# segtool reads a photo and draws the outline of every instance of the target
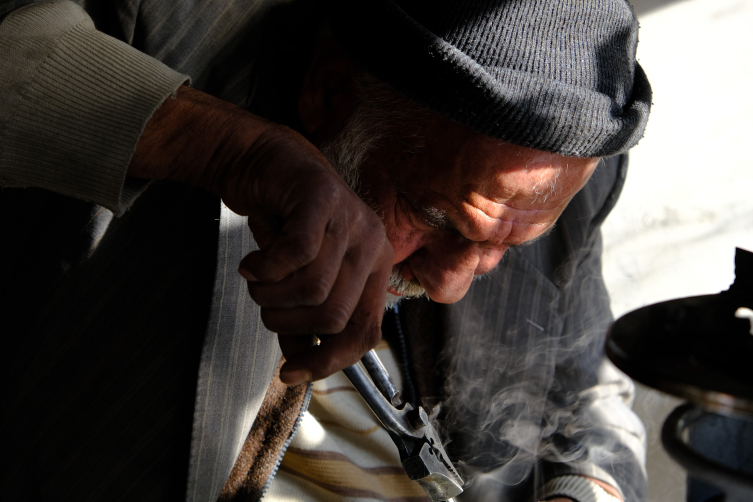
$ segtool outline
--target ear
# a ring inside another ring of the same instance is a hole
[[[343,128],[355,109],[356,99],[354,80],[355,66],[351,58],[333,40],[326,40],[321,42],[314,55],[303,80],[298,102],[299,117],[304,128],[313,139],[320,140],[334,136]]]

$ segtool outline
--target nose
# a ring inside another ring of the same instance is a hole
[[[481,275],[491,270],[499,263],[506,249],[497,247],[493,248],[485,247],[474,242],[465,240],[453,243],[439,242],[427,245],[412,254],[407,260],[409,267],[404,267],[404,274],[403,279],[409,280],[414,277],[418,279],[432,300],[439,303],[453,303],[459,301],[467,292],[475,275]]]

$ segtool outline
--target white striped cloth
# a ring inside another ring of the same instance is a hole
[[[401,465],[397,449],[386,431],[341,371],[325,379],[314,383],[310,406],[280,466],[278,473],[263,501],[287,502],[298,501],[369,501],[414,502],[430,500],[419,484],[408,479]],[[398,387],[401,388],[401,378],[395,359],[387,343],[383,341],[375,349]]]

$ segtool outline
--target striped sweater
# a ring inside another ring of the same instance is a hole
[[[296,435],[287,450],[274,480],[264,499],[272,501],[365,501],[417,502],[430,500],[419,484],[408,479],[401,465],[396,447],[385,430],[341,371],[313,384],[311,403],[304,415]],[[402,383],[395,358],[387,343],[382,341],[376,350],[399,389]]]

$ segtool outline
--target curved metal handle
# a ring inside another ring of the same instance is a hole
[[[401,406],[402,402],[400,398],[400,393],[389,375],[389,374],[374,350],[372,349],[362,357],[361,361],[372,380],[385,398],[396,408]]]
[[[694,422],[703,416],[706,412],[693,404],[687,403],[675,409],[666,420],[663,426],[661,435],[662,443],[668,454],[691,474],[725,491],[727,502],[738,502],[749,501],[753,492],[753,478],[734,469],[709,459],[693,449],[683,440],[683,432]]]
[[[407,420],[398,420],[398,416],[401,414],[400,410],[395,409],[382,394],[363,367],[358,364],[355,364],[342,370],[386,429],[405,439],[416,439],[417,435],[406,427]]]
[[[425,411],[420,406],[414,410],[410,403],[398,408],[400,401],[398,391],[375,352],[371,351],[360,360],[363,365],[357,364],[342,370],[384,427],[389,431],[398,451],[404,468],[409,478],[421,485],[433,501],[452,501],[453,497],[462,493],[463,482],[448,457],[435,430],[430,423]]]

